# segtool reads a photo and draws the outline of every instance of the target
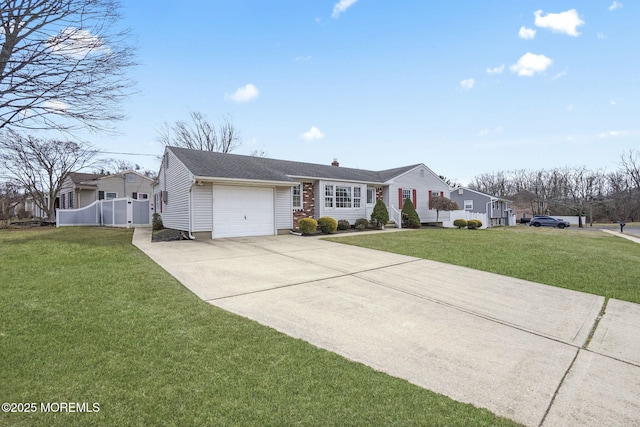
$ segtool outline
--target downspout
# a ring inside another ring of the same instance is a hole
[[[192,200],[193,200],[192,196],[193,182],[192,183],[192,187],[191,185],[188,194],[189,199],[188,204],[188,238],[191,240],[195,240],[195,238],[192,234]]]

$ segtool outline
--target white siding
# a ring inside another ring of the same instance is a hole
[[[450,198],[450,190],[448,185],[444,182],[428,168],[422,165],[398,177],[393,179],[384,195],[387,206],[391,205],[400,211],[402,207],[399,203],[399,189],[416,189],[416,210],[422,223],[436,222],[436,211],[429,208],[429,191],[443,192],[445,197]],[[449,219],[449,212],[440,211],[437,220],[441,222]]]
[[[291,187],[277,187],[276,190],[275,213],[276,217],[276,230],[292,229],[293,225],[292,204]]]
[[[213,228],[213,204],[212,185],[208,183],[200,186],[196,185],[192,187],[192,192],[191,196],[192,200],[192,215],[193,219],[192,232],[198,232],[211,231]]]
[[[164,156],[162,165],[159,173],[157,190],[167,194],[167,201],[162,203],[162,210],[156,208],[156,212],[161,212],[161,216],[165,227],[180,230],[189,231],[189,204],[190,190],[192,183],[192,176],[185,166],[179,161],[175,155],[168,150],[164,152],[168,159],[168,167],[166,167]]]

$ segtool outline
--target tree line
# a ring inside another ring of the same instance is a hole
[[[608,172],[603,169],[590,169],[584,166],[534,170],[524,169],[501,172],[484,173],[475,177],[468,187],[475,190],[512,200],[527,208],[529,214],[566,215],[587,215],[590,221],[637,221],[640,217],[640,151],[632,149],[621,154],[618,170]]]

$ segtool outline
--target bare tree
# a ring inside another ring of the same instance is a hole
[[[4,222],[7,221],[7,226],[14,214],[15,208],[24,200],[24,196],[16,184],[9,182],[0,183],[0,228],[2,228]]]
[[[223,116],[219,125],[217,126],[213,123],[201,112],[193,111],[190,112],[191,122],[177,121],[172,125],[166,122],[162,128],[158,131],[160,142],[164,144],[198,150],[228,153],[237,148],[241,143],[241,138],[239,133],[228,116]]]
[[[447,197],[441,196],[439,197],[433,197],[429,202],[429,209],[436,209],[436,223],[439,219],[439,211],[447,211],[458,210],[459,208],[458,204]]]
[[[621,164],[624,170],[630,179],[637,190],[640,190],[640,151],[634,150],[629,150],[629,152],[621,154]]]
[[[55,202],[64,181],[69,173],[91,166],[97,152],[85,143],[66,141],[40,139],[30,136],[25,137],[12,131],[5,131],[0,136],[0,160],[6,167],[0,177],[23,188],[26,194],[31,196],[38,206],[46,212],[49,219],[55,219]]]
[[[112,122],[124,118],[118,103],[130,93],[133,83],[126,75],[126,71],[135,64],[133,60],[134,49],[128,44],[129,32],[117,30],[116,25],[120,18],[117,0],[3,0],[0,4],[0,128],[51,129],[69,132],[83,128],[93,130],[107,130]]]

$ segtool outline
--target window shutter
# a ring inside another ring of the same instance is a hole
[[[403,205],[402,194],[402,188],[399,188],[398,191],[398,202],[399,200],[398,208],[401,209],[402,209]]]
[[[104,191],[98,191],[98,200],[104,200],[105,196],[105,195]]]
[[[413,199],[414,209],[417,208],[417,190],[415,189],[412,190],[413,194]]]
[[[444,192],[440,192],[440,197],[444,197]]]
[[[137,192],[133,192],[132,195],[132,199],[136,199],[137,201],[138,197],[138,193]]]
[[[432,209],[431,206],[432,192],[430,189],[428,192],[428,203],[430,211]]]

